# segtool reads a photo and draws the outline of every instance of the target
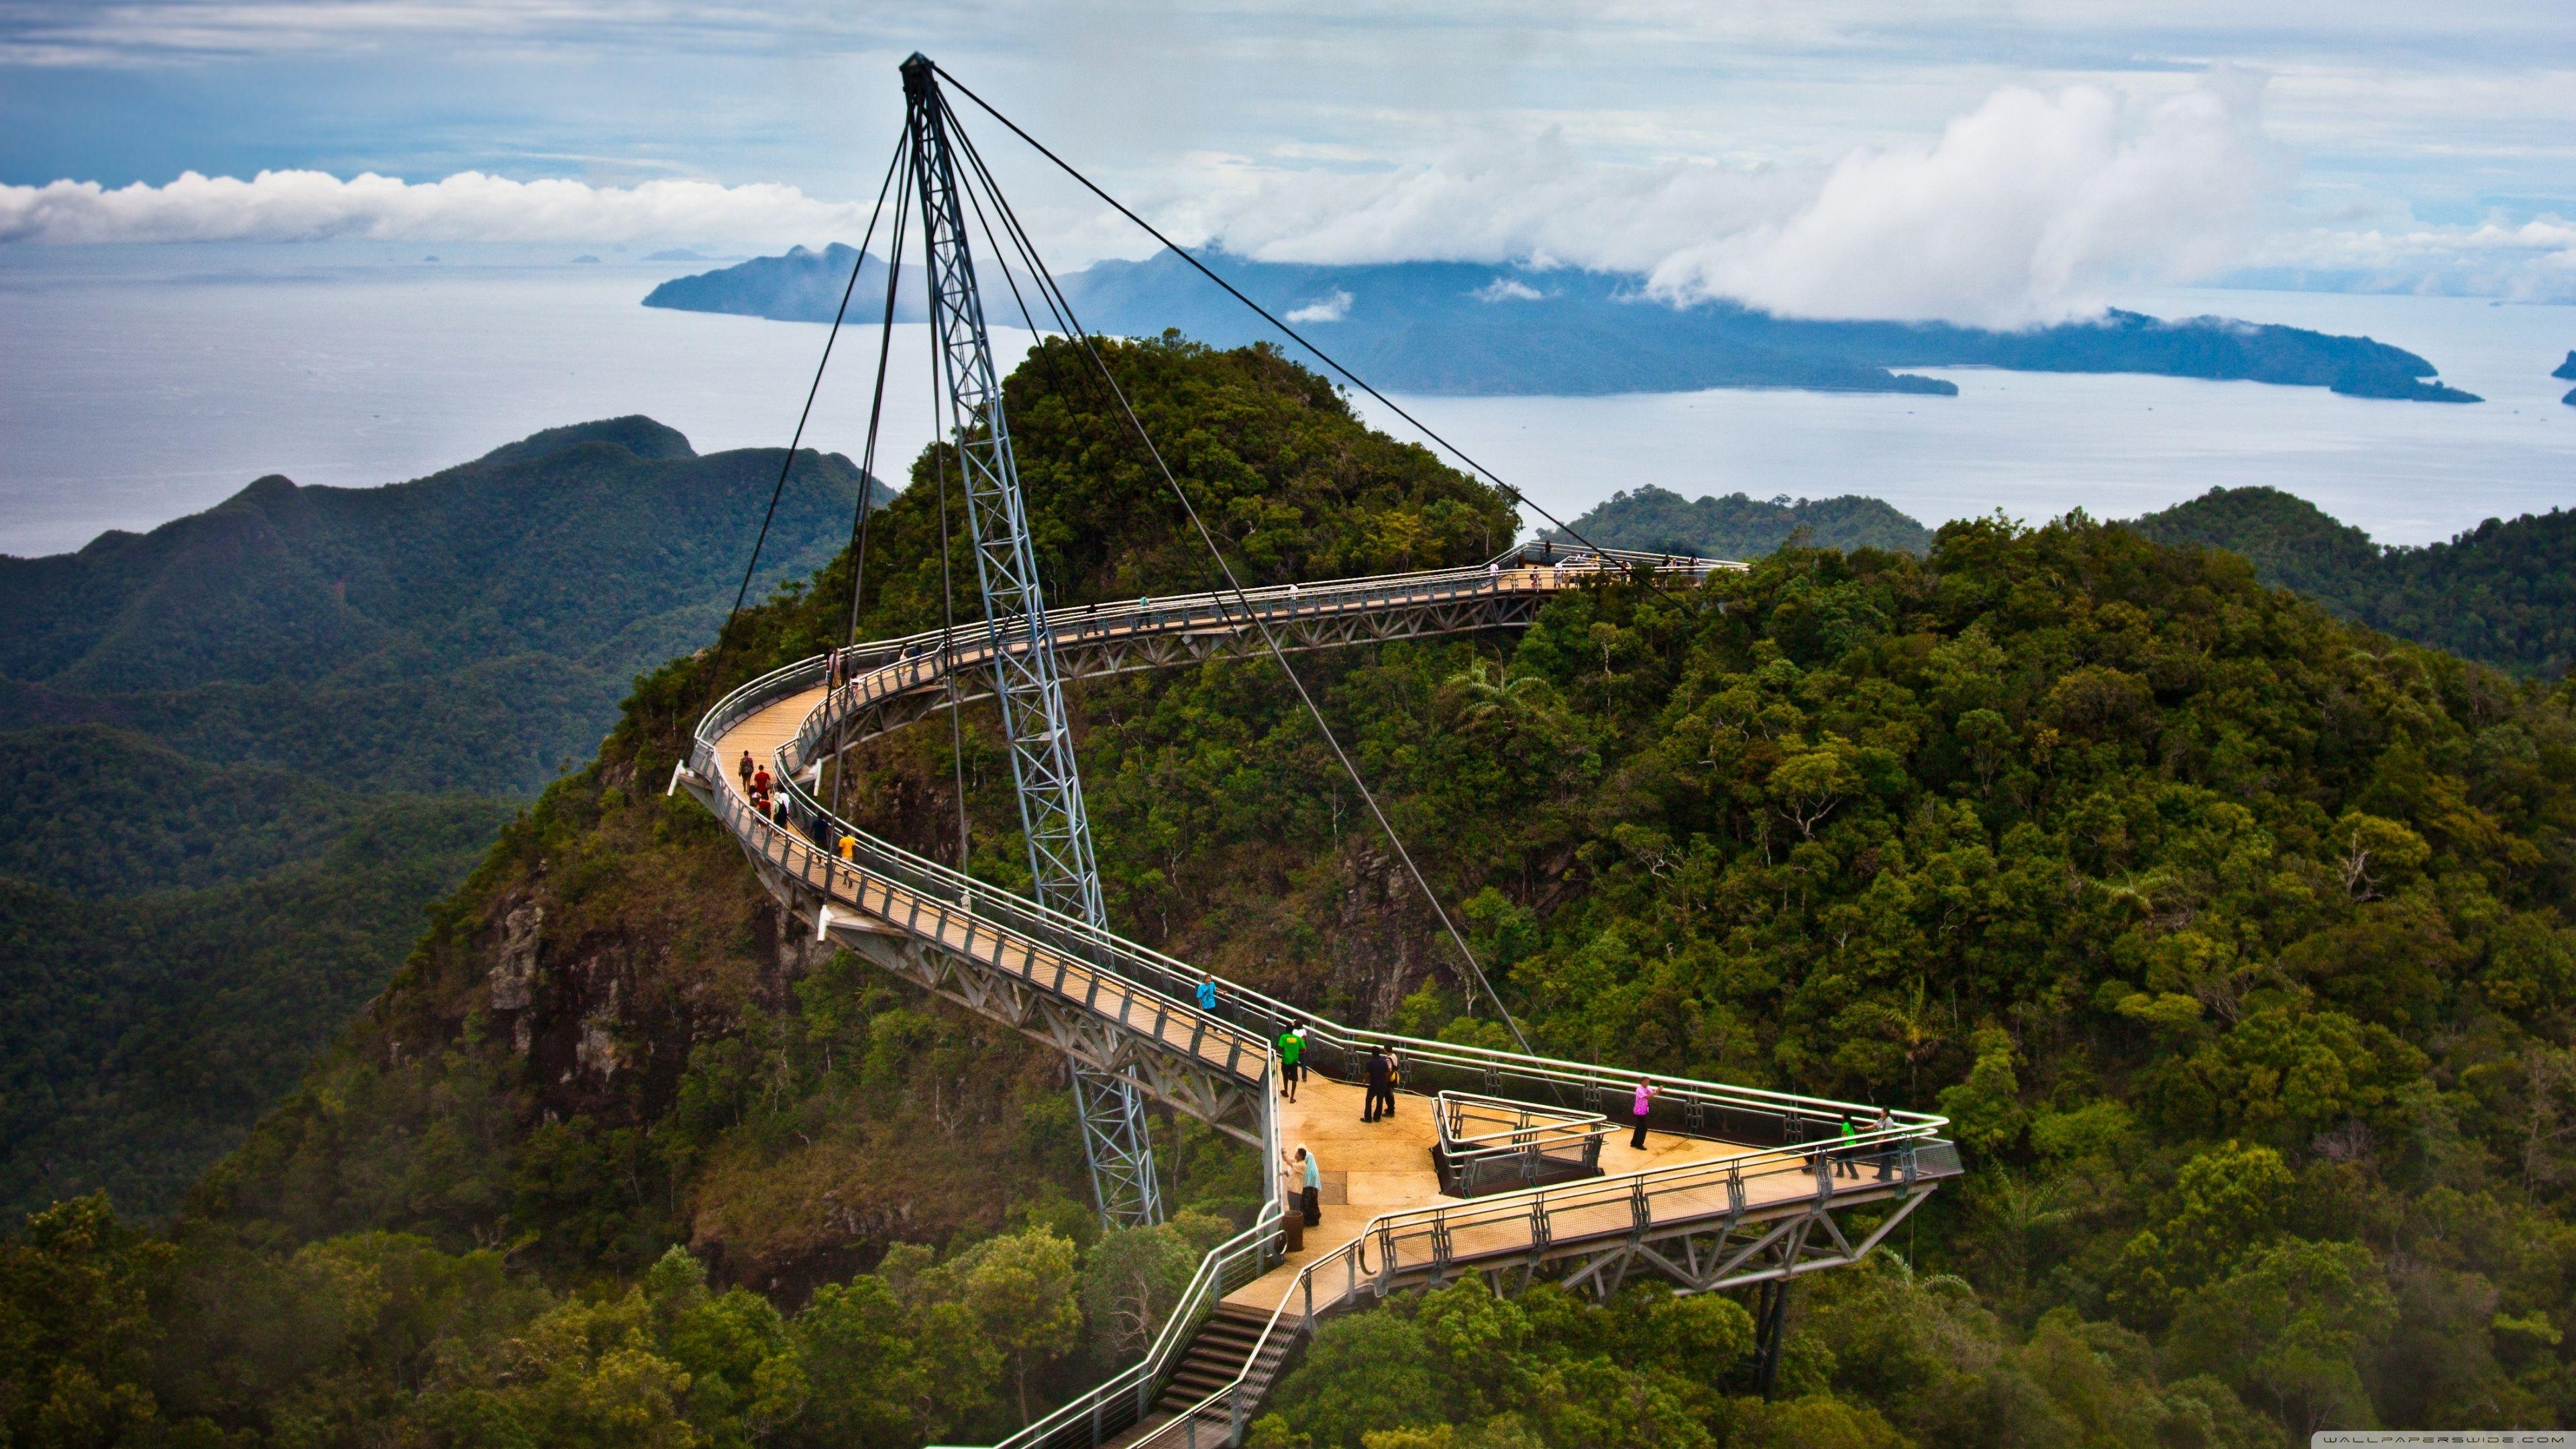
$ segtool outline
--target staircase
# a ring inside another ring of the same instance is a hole
[[[1200,1449],[1226,1444],[1231,1428],[1223,1406],[1201,1416],[1194,1427],[1178,1422],[1187,1410],[1238,1378],[1270,1318],[1266,1312],[1221,1301],[1193,1338],[1169,1385],[1148,1414],[1133,1430],[1110,1443],[1105,1449],[1138,1449],[1149,1444],[1159,1449],[1195,1444]],[[1300,1334],[1285,1320],[1245,1379],[1248,1401],[1258,1405]]]

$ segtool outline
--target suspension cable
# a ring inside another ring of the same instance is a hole
[[[710,707],[722,677],[719,666],[735,619],[739,616],[792,468],[839,331],[894,178],[897,165],[905,155],[907,137],[899,138],[896,155],[891,159],[858,254],[843,293],[782,466],[734,602],[721,628],[708,665]],[[862,501],[868,493],[868,482],[863,475],[860,486]]]
[[[876,510],[870,506],[875,477],[874,468],[889,370],[890,349],[900,275],[907,208],[899,203],[890,232],[886,295],[880,325],[880,346],[872,388],[869,422],[862,454],[863,491],[854,543],[855,554],[851,609],[845,633],[845,646],[855,643],[864,583],[870,520]],[[909,187],[909,151],[904,152],[903,184]]]
[[[1606,561],[1620,562],[1634,577],[1677,606],[1681,603],[1655,583],[1642,565],[1616,560],[1612,555],[1399,405],[1266,308],[1257,303],[1037,139],[948,72],[934,63],[938,75],[1074,180],[1337,373],[1499,489],[1517,503],[1527,507]]]
[[[1290,664],[1267,620],[1255,611],[1235,570],[1131,405],[1125,393],[1027,235],[952,111],[947,118],[975,177],[980,179],[1031,269],[1033,282],[1067,324],[1067,332],[1096,368],[1122,413],[1218,566],[1229,589],[1362,798],[1412,880],[1431,907],[1477,984],[1481,986],[1524,1053],[1533,1051],[1527,1039],[1372,792],[1332,730],[1302,679]]]
[[[880,346],[872,387],[868,429],[862,453],[860,498],[852,548],[854,567],[850,609],[843,647],[854,646],[862,604],[871,525],[876,508],[872,506],[877,481],[874,467],[889,371],[891,337],[895,318],[907,212],[903,201],[910,183],[910,153],[908,147],[899,153],[903,164],[896,194],[898,202],[890,231],[886,295],[880,323]],[[832,809],[837,818],[843,798],[848,748],[846,742],[835,752]],[[837,668],[826,677],[838,676]]]

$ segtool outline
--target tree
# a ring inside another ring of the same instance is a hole
[[[155,1420],[155,1396],[141,1383],[156,1334],[149,1297],[170,1266],[174,1250],[118,1222],[103,1194],[68,1201],[31,1216],[17,1239],[0,1244],[0,1442],[33,1446],[109,1444]]]
[[[2294,1432],[2303,1436],[2328,1427],[2375,1427],[2376,1421],[2361,1368],[2396,1320],[2394,1303],[2375,1257],[2361,1244],[2287,1238],[2256,1253],[2225,1278],[2206,1285],[2183,1299],[2167,1337],[2168,1348],[2185,1367],[2228,1378],[2269,1400]]]
[[[1765,781],[1767,791],[1785,818],[1798,827],[1804,839],[1813,839],[1815,831],[1844,800],[1862,788],[1862,780],[1854,764],[1848,742],[1829,733],[1818,743],[1793,745]]]
[[[989,1238],[940,1268],[946,1291],[973,1313],[987,1340],[1005,1357],[1010,1367],[1021,1423],[1034,1418],[1030,1378],[1045,1361],[1070,1351],[1079,1342],[1083,1321],[1078,1301],[1074,1243],[1041,1224],[1020,1233]]]

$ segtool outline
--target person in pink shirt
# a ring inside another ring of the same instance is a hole
[[[1631,1141],[1632,1148],[1640,1150],[1645,1149],[1648,1123],[1652,1100],[1660,1090],[1651,1082],[1640,1080],[1636,1086],[1632,1109],[1634,1125]]]

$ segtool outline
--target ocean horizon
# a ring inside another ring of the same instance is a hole
[[[0,248],[0,552],[24,556],[76,550],[107,529],[142,531],[220,502],[267,473],[310,485],[373,486],[423,476],[548,426],[640,412],[681,430],[701,452],[788,442],[826,335],[822,326],[642,308],[651,286],[711,261],[648,262],[570,248],[333,246]],[[1877,496],[1928,524],[1997,512],[2033,523],[2079,507],[2100,518],[2132,517],[2221,486],[2268,484],[2304,497],[2384,543],[2434,542],[2492,518],[2576,505],[2576,412],[2549,373],[2576,343],[2576,307],[2466,299],[2198,288],[2139,292],[2118,304],[2160,316],[2220,315],[2373,337],[2422,354],[2482,404],[2444,405],[2337,397],[2320,389],[2142,376],[1929,369],[1959,385],[1957,398],[1758,389],[1581,397],[1398,397],[1396,401],[1553,514],[1568,518],[1621,490],[1654,484],[1685,495]],[[805,433],[806,444],[857,457],[864,436],[876,329],[845,328]],[[896,485],[931,433],[925,329],[897,327],[878,471]],[[1397,436],[1414,436],[1402,420],[1362,397],[1362,413]],[[1028,344],[1025,332],[1001,332],[1005,366]]]

